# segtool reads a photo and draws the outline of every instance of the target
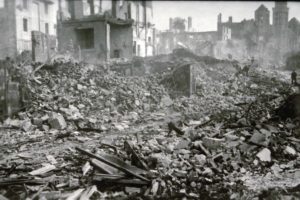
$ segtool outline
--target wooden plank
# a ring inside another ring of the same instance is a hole
[[[146,164],[139,156],[135,151],[133,148],[133,146],[132,142],[126,141],[124,143],[124,148],[130,155],[131,153],[132,162],[133,160],[132,164],[136,163],[136,167],[137,166],[144,168],[142,169],[149,170],[148,166]]]
[[[117,169],[110,166],[96,159],[91,159],[91,163],[95,168],[101,172],[109,174],[118,174],[119,170],[117,170]]]
[[[127,178],[121,175],[114,175],[98,174],[93,177],[93,182],[97,183],[98,184],[117,184],[124,185],[129,186],[127,185],[136,186],[143,186],[151,184],[148,182],[138,179]]]
[[[44,174],[55,169],[56,167],[53,165],[48,165],[46,166],[45,166],[36,170],[33,171],[29,173],[31,175],[36,176],[34,175],[39,175]]]
[[[77,200],[81,195],[84,190],[83,188],[80,188],[78,189],[72,193],[72,194],[68,196],[66,200]]]
[[[85,190],[81,195],[79,200],[89,200],[92,195],[97,191],[97,187],[94,185],[90,187]]]
[[[150,180],[138,174],[134,171],[132,169],[126,168],[126,166],[119,165],[119,163],[117,163],[111,160],[105,159],[105,158],[91,153],[79,147],[76,147],[76,151],[77,150],[84,154],[97,159],[107,164],[120,170],[125,173],[133,176],[139,179],[143,180],[147,182],[151,181]]]
[[[17,185],[30,184],[34,184],[39,185],[47,183],[48,182],[43,179],[39,179],[27,178],[1,178],[0,181],[0,186]]]

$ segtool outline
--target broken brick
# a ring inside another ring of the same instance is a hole
[[[66,122],[64,118],[61,114],[57,113],[51,113],[50,117],[49,115],[48,123],[50,124],[51,128],[61,130],[66,128],[67,126]]]

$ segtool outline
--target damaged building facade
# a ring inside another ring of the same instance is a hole
[[[153,12],[152,1],[126,1],[123,0],[119,1],[115,1],[115,7],[116,17],[122,19],[133,19],[133,55],[136,56],[143,57],[152,56],[156,54],[155,43],[155,29],[153,21]]]
[[[249,61],[253,56],[260,64],[265,64],[280,65],[283,61],[288,53],[295,52],[300,50],[300,22],[295,18],[288,20],[289,9],[286,2],[275,2],[275,6],[273,9],[273,24],[270,23],[270,19],[271,15],[269,10],[266,6],[262,5],[257,8],[254,13],[254,19],[245,19],[239,22],[233,22],[233,18],[231,15],[226,22],[223,22],[221,12],[217,17],[217,31],[203,32],[195,32],[189,31],[189,29],[179,32],[174,31],[170,26],[169,30],[157,34],[157,44],[158,52],[164,54],[171,53],[175,48],[182,47],[188,48],[198,55],[204,55],[213,56],[220,59],[235,59],[245,61]],[[170,24],[172,24],[171,19],[170,20]]]
[[[300,37],[300,26],[299,21],[295,18],[288,20],[289,9],[286,2],[282,1],[283,2],[275,2],[275,6],[273,9],[273,24],[270,23],[270,19],[271,15],[269,10],[266,6],[262,5],[255,10],[254,15],[254,19],[247,20],[245,19],[240,22],[234,22],[230,16],[227,22],[222,22],[221,14],[219,15],[218,22],[218,32],[220,33],[223,27],[229,27],[231,30],[231,40],[221,42],[220,40],[216,46],[216,57],[221,58],[226,58],[230,53],[234,59],[244,60],[253,57],[258,60],[262,64],[269,64],[278,65],[282,63],[288,53],[298,51],[300,50],[300,45],[299,41]]]
[[[32,52],[34,57],[41,56],[34,53],[38,50],[39,54],[44,53],[47,55],[44,51],[55,50],[56,44],[56,11],[53,0],[0,0],[0,32],[1,36],[0,41],[0,58],[2,59],[6,57],[15,57],[24,52]],[[49,44],[48,42],[50,38],[53,43]]]
[[[150,56],[154,54],[154,26],[152,20],[153,15],[151,2],[137,1],[106,1],[94,0],[86,1],[82,0],[76,1],[61,0],[59,3],[59,23],[58,30],[59,50],[63,51],[67,50],[75,53],[82,60],[92,63],[99,63],[114,58],[121,58],[130,59],[135,56]]]
[[[213,31],[201,32],[195,31],[192,25],[192,17],[188,17],[187,20],[181,19],[185,21],[183,27],[185,28],[181,30],[174,28],[176,22],[173,22],[177,19],[169,18],[169,29],[166,31],[162,31],[157,34],[157,50],[158,54],[167,54],[171,53],[174,49],[179,48],[187,48],[191,50],[198,55],[204,55],[213,56],[215,55],[215,51],[214,47],[216,42],[219,38],[223,40],[230,39],[230,34],[227,32],[231,30],[224,26],[223,31],[220,36],[219,36],[217,31]]]

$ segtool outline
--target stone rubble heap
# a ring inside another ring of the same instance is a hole
[[[24,82],[27,99],[31,100],[23,111],[18,113],[17,118],[7,119],[2,125],[6,133],[0,136],[1,141],[5,141],[0,147],[0,178],[0,195],[16,199],[175,199],[264,199],[265,190],[271,192],[278,187],[277,182],[279,178],[285,185],[284,191],[295,192],[299,184],[300,148],[299,144],[300,136],[299,122],[296,117],[285,120],[280,119],[276,111],[280,106],[285,97],[291,93],[286,82],[276,73],[254,69],[248,78],[242,75],[234,75],[234,70],[223,68],[210,69],[207,65],[199,70],[198,77],[199,93],[190,98],[182,97],[171,99],[164,86],[159,84],[162,76],[132,77],[122,77],[113,72],[108,72],[100,67],[69,62],[44,67],[34,73],[30,73]],[[12,185],[21,185],[21,188],[9,189]]]
[[[100,67],[69,62],[58,65],[52,65],[42,68],[36,72],[34,79],[30,76],[27,78],[24,90],[29,98],[26,112],[19,112],[19,122],[7,120],[7,124],[11,123],[27,130],[37,128],[41,130],[57,129],[60,130],[64,129],[73,130],[86,127],[102,130],[112,129],[123,125],[117,125],[128,119],[135,118],[144,112],[155,111],[165,107],[165,100],[170,98],[162,86],[159,85],[154,77],[122,77],[113,72],[104,73],[105,71]]]

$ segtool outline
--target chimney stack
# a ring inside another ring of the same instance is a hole
[[[172,30],[173,28],[173,19],[171,18],[169,18],[169,30]]]
[[[219,13],[218,18],[218,23],[222,23],[222,15],[223,14]]]
[[[231,23],[232,23],[232,16],[229,16],[229,18],[228,22]]]
[[[188,30],[190,31],[192,28],[192,17],[188,17]]]

